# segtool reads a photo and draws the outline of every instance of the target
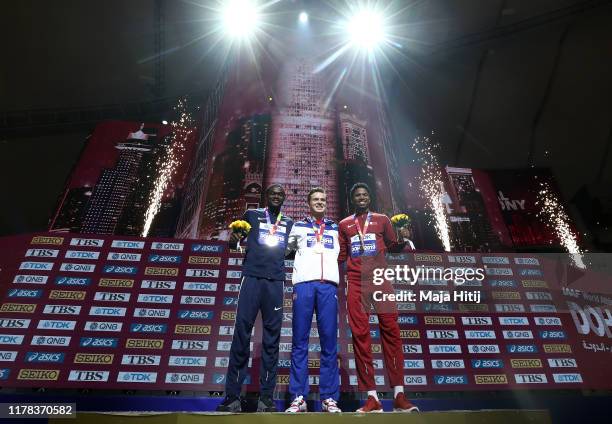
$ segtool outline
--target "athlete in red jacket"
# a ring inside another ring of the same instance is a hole
[[[386,267],[385,252],[398,252],[404,249],[406,243],[397,241],[396,235],[388,216],[369,211],[370,199],[370,189],[365,183],[357,183],[350,189],[350,197],[356,213],[342,220],[339,225],[339,241],[340,247],[339,262],[347,261],[348,290],[347,297],[347,305],[358,379],[358,387],[360,391],[367,391],[368,395],[367,402],[356,412],[383,412],[382,406],[377,396],[371,348],[369,312],[373,304],[378,317],[385,364],[388,373],[390,384],[394,389],[394,411],[410,412],[419,410],[404,396],[403,354],[399,328],[397,308],[395,302],[378,302],[373,299],[373,292],[394,293],[393,286],[387,280],[381,285],[373,285],[372,280],[373,269]],[[404,228],[399,234],[404,238],[409,238],[409,232]]]

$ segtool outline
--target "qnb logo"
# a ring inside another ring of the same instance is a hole
[[[200,384],[204,382],[204,374],[200,373],[166,373],[165,383],[178,384],[184,383],[195,384]]]

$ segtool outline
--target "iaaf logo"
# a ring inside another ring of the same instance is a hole
[[[433,369],[461,369],[465,368],[464,360],[460,359],[450,359],[446,360],[431,360],[431,365]]]
[[[67,263],[62,263],[60,267],[61,272],[62,271],[73,272],[82,272],[91,273],[95,271],[96,265],[94,264],[89,264]]]
[[[104,307],[92,306],[89,311],[89,315],[94,316],[120,316],[122,317],[126,315],[126,307]]]
[[[23,335],[0,334],[0,345],[20,345],[23,343],[24,337]]]
[[[118,372],[117,382],[138,383],[155,383],[157,378],[157,372]]]
[[[14,277],[13,282],[15,284],[23,284],[21,283],[30,284],[46,284],[47,280],[48,280],[48,276],[30,275],[25,275],[19,274]]]
[[[207,351],[209,348],[209,340],[172,340],[172,350],[186,350]]]
[[[107,258],[107,260],[118,261],[140,261],[142,256],[140,253],[127,253],[113,252],[109,252]]]
[[[143,249],[145,243],[141,241],[130,241],[118,240],[114,240],[112,243],[111,247],[117,248],[136,249]]]
[[[85,337],[81,337],[79,344],[80,347],[103,348],[116,348],[118,345],[118,338],[99,338]]]
[[[25,256],[28,257],[51,257],[55,258],[58,257],[59,251],[60,250],[50,249],[28,249],[26,252]]]
[[[433,354],[459,354],[462,352],[461,347],[460,345],[429,345],[429,352]]]
[[[143,280],[141,283],[141,288],[148,289],[155,289],[174,290],[176,287],[176,281],[156,280]]]
[[[481,345],[468,345],[468,351],[471,353],[500,353],[499,346],[495,344],[483,344]]]
[[[183,290],[190,291],[216,291],[217,289],[217,283],[197,282],[184,282],[183,286]]]
[[[70,344],[71,336],[51,336],[33,335],[30,345],[35,346],[67,346]]]
[[[183,251],[184,249],[184,243],[171,243],[157,242],[153,242],[151,246],[152,251],[153,250],[166,250],[179,251]]]
[[[72,259],[86,259],[95,260],[99,258],[100,254],[100,252],[96,251],[84,251],[68,250],[65,254],[65,258]]]
[[[142,308],[135,308],[133,316],[139,318],[160,318],[165,319],[170,317],[170,309],[164,309]]]
[[[95,301],[124,302],[129,302],[131,294],[122,292],[96,292],[94,298]]]
[[[166,295],[148,294],[144,294],[140,293],[137,300],[140,303],[172,303],[173,299],[173,295]]]
[[[63,330],[70,331],[74,330],[76,325],[76,321],[71,321],[49,320],[40,320],[37,327],[39,329],[46,329]]]
[[[181,262],[181,256],[170,255],[166,255],[150,254],[148,260],[149,258],[149,262],[162,263],[172,263],[177,264]]]
[[[91,278],[87,277],[68,277],[60,276],[55,278],[55,285],[78,286],[89,286],[92,282]]]
[[[137,333],[167,333],[167,324],[152,324],[132,323],[130,326],[130,332]]]
[[[107,322],[89,321],[85,323],[84,331],[95,331],[116,332],[121,332],[123,323],[119,322]]]
[[[19,269],[22,270],[31,270],[48,271],[52,270],[54,263],[52,262],[22,262],[20,265]]]
[[[207,319],[205,320],[213,319],[214,315],[214,311],[196,310],[179,310],[177,314],[178,318],[183,319]]]
[[[168,362],[168,366],[185,367],[205,367],[207,362],[207,357],[201,356],[170,356]]]
[[[69,374],[68,381],[99,381],[104,382],[108,381],[109,376],[110,372],[108,371],[103,371],[81,370],[71,370]]]
[[[204,373],[166,373],[165,383],[174,384],[202,384],[204,381]]]
[[[136,267],[121,266],[109,265],[105,265],[103,269],[103,273],[112,274],[135,274],[138,272],[138,268]]]
[[[215,297],[213,296],[181,296],[180,304],[197,304],[214,305],[215,303]]]
[[[222,245],[199,244],[193,244],[191,247],[191,251],[196,252],[216,253],[220,253],[224,251],[224,246]]]
[[[26,298],[40,298],[42,295],[43,291],[41,290],[16,289],[15,289],[10,289],[8,292],[8,297],[11,298],[17,297]]]
[[[185,272],[185,276],[190,277],[196,277],[207,278],[205,277],[214,278],[218,278],[219,274],[219,270],[217,269],[187,269]]]
[[[61,352],[48,353],[46,352],[26,352],[25,362],[34,363],[63,363],[65,358],[65,353]]]
[[[70,242],[71,247],[72,246],[82,246],[101,247],[105,244],[103,239],[93,239],[77,238],[73,238]]]

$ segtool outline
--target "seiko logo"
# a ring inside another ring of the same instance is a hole
[[[508,383],[507,376],[503,374],[499,374],[497,375],[475,375],[475,383],[479,385],[486,384],[506,384]]]
[[[135,308],[133,316],[139,318],[143,317],[154,318],[160,318],[164,319],[170,317],[170,309],[162,309],[140,308]]]
[[[31,241],[30,244],[42,244],[55,245],[59,245],[63,244],[64,237],[54,237],[38,236],[34,236]]]
[[[32,304],[10,303],[5,303],[0,306],[0,312],[13,313],[34,313],[38,304]]]
[[[34,335],[30,344],[33,346],[69,346],[71,338],[70,336],[50,336]]]
[[[22,270],[28,270],[49,271],[53,269],[54,262],[22,262],[20,265],[19,269]]]
[[[59,251],[60,250],[50,249],[28,249],[26,252],[25,256],[28,257],[51,257],[55,258],[58,257]]]
[[[544,344],[542,345],[544,352],[549,353],[572,353],[572,350],[570,345],[566,344]]]
[[[103,371],[81,370],[71,370],[69,374],[68,381],[87,381],[85,382],[94,381],[100,381],[104,382],[108,381],[109,376],[110,372],[108,371]]]
[[[126,348],[141,349],[162,349],[164,345],[164,339],[127,339],[125,345]]]
[[[71,321],[49,320],[40,320],[37,327],[39,329],[45,329],[64,330],[69,331],[74,330],[76,325],[76,321]]]
[[[164,250],[181,251],[185,248],[183,243],[171,243],[157,242],[153,242],[151,245],[151,249],[154,250]]]
[[[114,354],[100,353],[76,353],[73,363],[86,364],[112,364],[114,359]]]
[[[190,256],[188,260],[189,265],[190,264],[211,265],[220,265],[221,261],[220,257],[195,256]]]
[[[171,276],[177,276],[179,271],[178,268],[173,268],[153,267],[146,267],[144,274],[147,275]]]
[[[21,275],[16,275],[13,280],[13,283],[18,284],[46,284],[47,280],[48,280],[48,276],[30,275],[25,275],[19,274]]]
[[[71,247],[72,246],[83,246],[98,247],[102,247],[104,244],[104,240],[100,239],[91,239],[77,238],[73,238],[70,242]]]
[[[186,350],[207,351],[209,348],[209,340],[172,340],[172,350]]]
[[[157,376],[157,372],[118,372],[117,382],[136,383],[147,383],[151,384],[156,382]]]
[[[127,279],[102,278],[101,278],[98,285],[101,287],[114,287],[129,288],[133,287],[134,281],[135,280]]]
[[[157,366],[160,364],[161,356],[159,355],[129,355],[126,354],[122,356],[121,365],[129,365],[150,366]]]
[[[51,290],[49,294],[49,299],[72,300],[84,300],[86,296],[86,291],[68,290]]]
[[[142,303],[165,303],[167,304],[172,303],[173,299],[173,295],[167,295],[147,294],[139,294],[137,302]]]
[[[84,251],[68,250],[65,254],[65,258],[72,259],[84,259],[95,260],[99,258],[100,252],[96,251]]]
[[[176,287],[176,281],[154,280],[143,280],[141,283],[141,288],[148,289],[155,289],[174,290]]]
[[[81,306],[71,305],[45,305],[43,312],[45,314],[58,314],[75,315],[79,315],[81,310]]]
[[[142,255],[139,253],[129,253],[113,252],[109,252],[107,258],[107,260],[116,261],[140,261]]]
[[[190,334],[211,335],[211,325],[196,325],[180,324],[176,324],[175,327],[175,334]]]
[[[59,370],[32,369],[31,369],[21,369],[18,374],[17,380],[38,380],[55,381],[58,379],[60,372]]]
[[[87,321],[84,327],[85,331],[97,331],[116,332],[120,332],[122,329],[123,323],[117,322],[109,322]]]
[[[189,384],[202,384],[204,381],[204,373],[167,373],[165,379],[165,383],[174,384],[188,383]]]

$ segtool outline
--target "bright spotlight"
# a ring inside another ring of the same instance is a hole
[[[384,21],[381,14],[373,10],[366,10],[359,11],[349,19],[347,26],[348,34],[351,44],[359,48],[371,50],[385,40],[386,36],[384,28]]]
[[[255,31],[259,25],[260,15],[258,6],[254,0],[225,0],[222,11],[222,22],[224,30],[227,34],[233,38],[249,38]]]
[[[304,11],[299,14],[299,19],[300,23],[305,24],[308,22],[308,14]]]

